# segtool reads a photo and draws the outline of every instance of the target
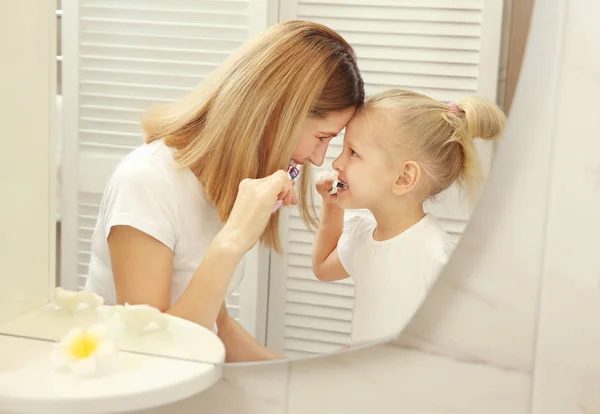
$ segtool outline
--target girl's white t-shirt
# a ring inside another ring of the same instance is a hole
[[[171,294],[171,304],[176,302],[187,286],[203,258],[213,239],[223,226],[215,206],[208,200],[203,187],[191,170],[179,168],[174,157],[174,149],[166,146],[163,141],[155,141],[137,148],[124,159],[116,168],[106,187],[101,204],[96,226],[92,238],[91,257],[85,289],[92,291],[103,297],[107,305],[116,305],[116,294],[107,240],[112,226],[125,225],[133,227],[153,237],[174,252]],[[243,276],[243,260],[230,283],[228,294],[236,289]]]
[[[351,339],[351,345],[382,339],[396,335],[406,326],[426,296],[449,257],[454,247],[451,238],[440,226],[431,214],[426,214],[420,221],[396,237],[385,241],[375,241],[373,235],[377,224],[373,217],[354,217],[347,222],[338,244],[338,254],[342,265],[355,282],[355,292]]]

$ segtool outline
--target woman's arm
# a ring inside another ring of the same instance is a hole
[[[265,228],[277,199],[287,195],[293,185],[283,170],[268,177],[256,180],[245,180],[241,183],[237,198],[228,221],[213,241],[187,287],[178,300],[171,307],[170,303],[173,259],[173,253],[167,246],[143,232],[129,226],[115,226],[111,229],[108,240],[112,268],[115,284],[118,303],[145,303],[178,317],[184,318],[212,329],[234,272],[244,254],[258,242]]]
[[[207,251],[202,262],[195,272],[189,284],[177,302],[170,306],[173,257],[173,252],[166,246],[152,237],[130,226],[114,226],[111,231],[108,240],[118,303],[143,303],[151,305],[162,311],[195,322],[212,330],[221,304],[235,270],[244,254],[237,245],[216,238]]]
[[[234,319],[228,316],[226,323],[220,326],[218,330],[218,336],[224,344],[226,349],[226,362],[243,362],[280,359],[285,357],[276,353],[260,343],[251,335]]]
[[[234,319],[228,314],[224,302],[217,318],[218,336],[224,344],[226,349],[226,362],[242,362],[279,359],[285,358],[260,343],[251,335]]]
[[[174,305],[170,307],[170,295],[173,253],[168,247],[145,233],[128,226],[114,226],[109,237],[109,243],[118,303],[144,303],[156,307],[162,311],[197,323],[211,330],[216,318],[218,326],[218,335],[226,347],[226,362],[256,361],[283,358],[258,342],[236,321],[227,314],[226,308],[222,308],[218,318],[214,312],[216,301],[225,296],[226,285],[214,282],[220,280],[230,280],[235,268],[240,259],[236,249],[230,249],[214,242],[184,293]],[[202,277],[208,274],[212,277]]]

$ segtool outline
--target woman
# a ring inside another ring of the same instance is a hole
[[[309,162],[318,166],[322,164],[330,140],[341,131],[364,100],[363,84],[352,48],[335,32],[321,25],[302,21],[290,21],[274,26],[247,44],[196,90],[179,102],[154,109],[142,120],[147,142],[125,158],[115,170],[106,188],[92,242],[92,254],[86,288],[104,297],[107,303],[144,303],[212,329],[216,323],[230,362],[278,358],[276,354],[260,344],[227,314],[224,300],[236,270],[245,253],[259,241],[280,251],[278,232],[279,215],[271,213],[278,199],[287,205],[299,203],[307,224],[316,223],[312,206]],[[304,165],[298,198],[286,171],[291,160]]]

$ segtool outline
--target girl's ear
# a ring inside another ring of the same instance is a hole
[[[404,195],[412,191],[418,182],[421,176],[421,169],[417,162],[412,161],[408,161],[404,163],[404,164],[396,181],[393,186],[392,190],[395,195],[399,196]]]

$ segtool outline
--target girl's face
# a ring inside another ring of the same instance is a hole
[[[326,152],[330,142],[334,137],[338,135],[347,124],[356,111],[352,108],[346,110],[333,112],[322,118],[312,117],[308,117],[304,122],[298,137],[297,145],[292,157],[295,162],[301,165],[307,161],[316,166],[321,166],[324,161]]]
[[[368,209],[372,210],[382,203],[387,202],[388,198],[393,196],[392,189],[398,178],[398,173],[393,167],[391,155],[383,149],[377,141],[379,130],[376,126],[370,122],[364,113],[360,113],[353,118],[346,127],[343,150],[339,157],[333,163],[333,167],[339,174],[339,181],[348,184],[348,188],[344,190],[338,190],[337,202],[344,208],[355,209]]]

